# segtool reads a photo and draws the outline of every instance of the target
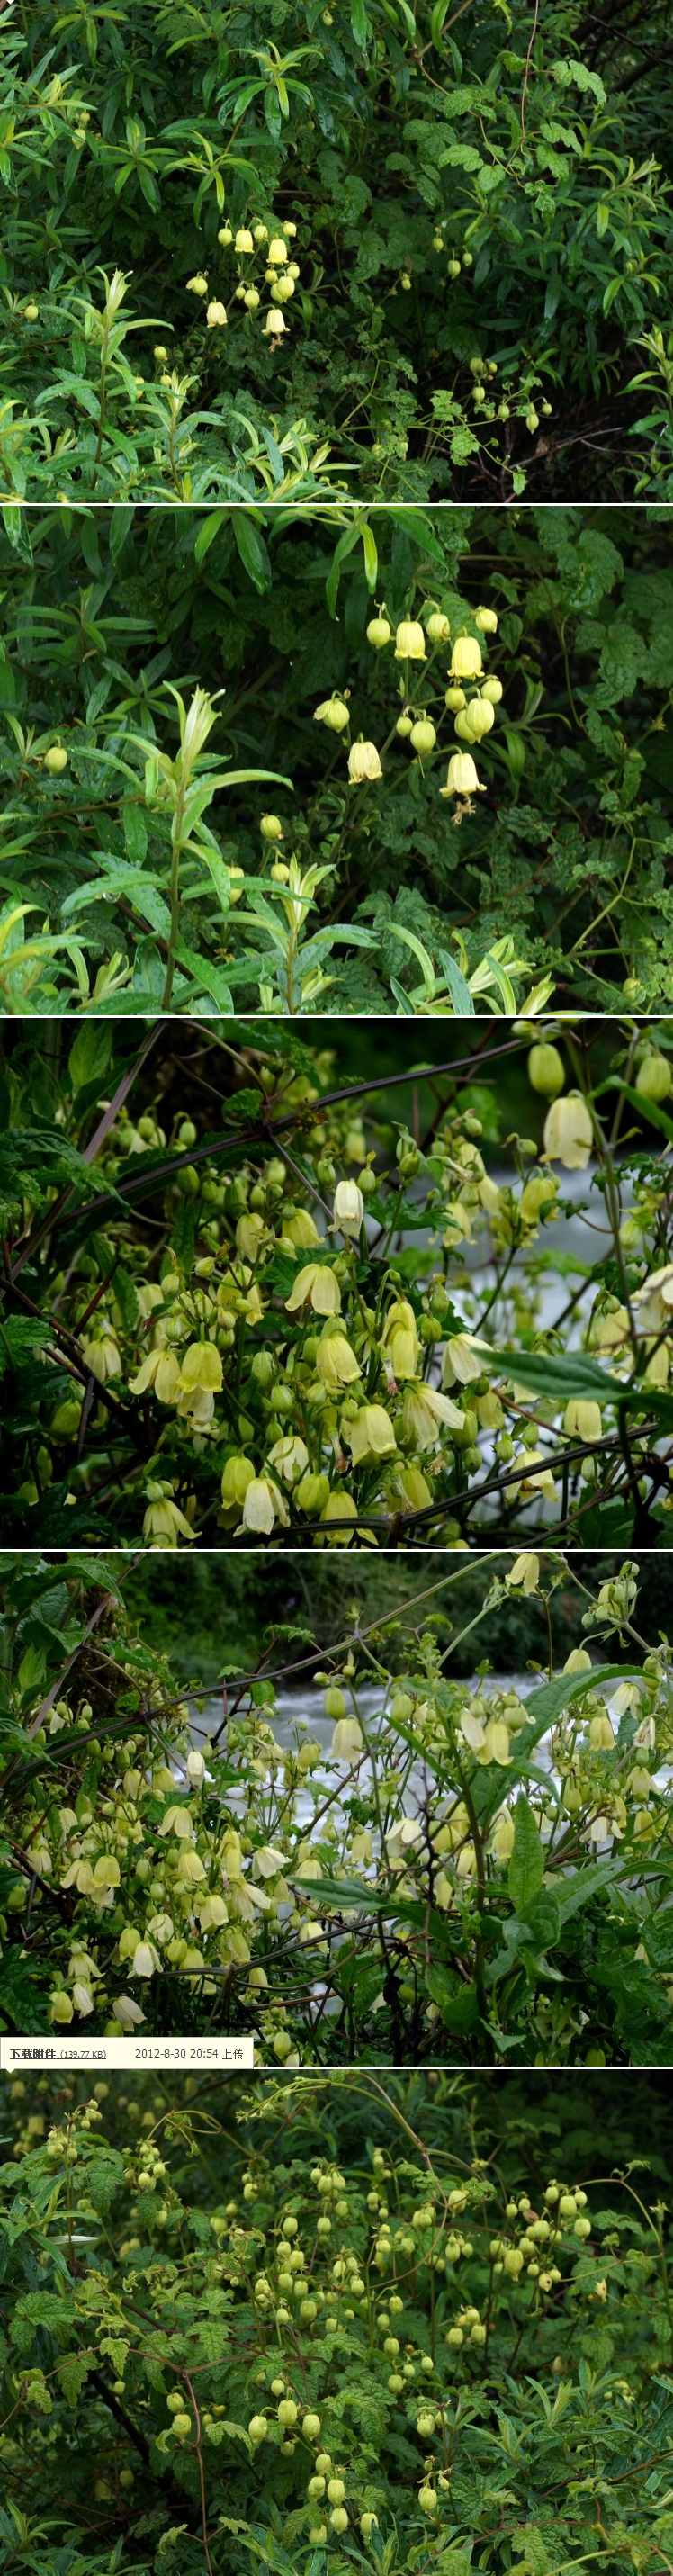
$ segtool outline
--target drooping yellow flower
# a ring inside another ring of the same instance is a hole
[[[601,1408],[597,1401],[573,1397],[569,1399],[564,1412],[564,1429],[567,1436],[576,1437],[588,1442],[600,1439],[602,1432]]]
[[[339,1719],[334,1727],[331,1744],[331,1750],[335,1758],[349,1760],[355,1755],[364,1750],[364,1742],[359,1722],[355,1716],[346,1716]]]
[[[150,1351],[140,1365],[135,1377],[129,1381],[131,1393],[140,1395],[152,1387],[160,1403],[168,1405],[177,1403],[181,1389],[181,1369],[176,1353],[158,1348]]]
[[[647,1333],[657,1334],[669,1328],[673,1323],[673,1265],[669,1263],[647,1277],[639,1290],[634,1291],[632,1303],[636,1311],[638,1330]]]
[[[352,744],[348,756],[348,772],[351,783],[363,783],[367,781],[377,781],[383,775],[379,753],[375,744],[361,737]]]
[[[474,679],[480,675],[482,668],[482,654],[478,639],[462,634],[456,637],[453,645],[450,669],[452,680]]]
[[[544,1151],[551,1161],[558,1160],[568,1170],[583,1169],[588,1162],[593,1142],[593,1130],[591,1116],[585,1101],[578,1092],[570,1092],[552,1103],[545,1119],[544,1134]]]
[[[312,1216],[308,1210],[296,1207],[283,1219],[283,1233],[296,1249],[308,1249],[319,1241],[318,1229]]]
[[[482,1373],[482,1359],[480,1355],[487,1346],[468,1332],[448,1337],[444,1350],[442,1368],[442,1384],[446,1389],[456,1384],[468,1384]]]
[[[242,1527],[258,1534],[266,1535],[272,1530],[275,1520],[287,1523],[288,1513],[281,1491],[273,1479],[266,1474],[251,1480],[247,1486],[243,1503]]]
[[[509,1861],[513,1848],[515,1831],[513,1818],[509,1810],[505,1807],[496,1819],[490,1838],[490,1848],[494,1858],[503,1866]]]
[[[343,1180],[337,1184],[334,1196],[333,1211],[334,1224],[344,1233],[355,1238],[359,1235],[364,1215],[364,1199],[358,1184],[353,1180]]]
[[[517,1481],[508,1481],[505,1489],[508,1498],[515,1499],[521,1494],[539,1493],[549,1500],[556,1500],[556,1487],[553,1476],[547,1465],[542,1451],[522,1452],[513,1463]]]
[[[113,2012],[122,2032],[130,2030],[144,2022],[145,2016],[138,2004],[125,1994],[113,1998]]]
[[[516,1558],[514,1565],[505,1573],[505,1582],[508,1589],[520,1589],[527,1594],[535,1592],[539,1586],[540,1562],[536,1554],[525,1551]]]
[[[316,1364],[319,1376],[326,1387],[335,1390],[358,1379],[362,1374],[360,1365],[344,1333],[332,1331],[321,1335],[316,1358]]]
[[[118,1346],[111,1326],[100,1318],[94,1335],[82,1341],[82,1354],[88,1369],[97,1380],[103,1384],[116,1375],[121,1374],[122,1362]]]
[[[287,1434],[281,1436],[272,1446],[269,1452],[269,1463],[283,1479],[286,1484],[294,1486],[304,1473],[308,1466],[309,1454],[304,1442],[299,1435]]]
[[[405,1438],[412,1438],[422,1450],[435,1446],[438,1439],[441,1425],[459,1431],[463,1429],[464,1415],[449,1397],[424,1384],[406,1386],[402,1406],[402,1416]]]
[[[221,1355],[212,1343],[205,1341],[189,1344],[181,1363],[181,1381],[183,1390],[190,1392],[200,1388],[213,1393],[219,1392],[222,1388],[223,1376]]]
[[[439,791],[442,796],[470,796],[476,792],[485,792],[484,783],[479,781],[474,760],[470,752],[453,754],[449,760],[446,786]]]
[[[392,1455],[396,1450],[396,1441],[393,1425],[384,1407],[376,1404],[364,1405],[353,1421],[344,1426],[343,1435],[352,1455],[353,1466],[357,1466],[372,1459]]]
[[[177,1547],[179,1535],[193,1542],[195,1534],[185,1516],[170,1496],[153,1496],[150,1488],[150,1498],[143,1522],[143,1539],[147,1546],[172,1549]]]
[[[394,1377],[400,1383],[416,1376],[419,1362],[419,1347],[417,1327],[413,1309],[407,1300],[399,1299],[394,1302],[387,1315],[382,1334],[383,1347],[387,1349]]]
[[[327,1264],[310,1263],[300,1270],[295,1279],[289,1296],[285,1302],[286,1312],[296,1312],[303,1304],[308,1304],[315,1313],[326,1315],[338,1315],[341,1310],[341,1298],[338,1280]]]
[[[422,625],[417,620],[403,620],[397,626],[395,640],[395,658],[399,660],[422,660],[426,658],[426,641]]]

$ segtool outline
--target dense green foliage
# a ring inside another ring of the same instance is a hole
[[[437,2085],[353,2076],[342,2083],[207,2081],[96,2088],[87,2105],[79,2087],[52,2080],[7,2086],[4,2243],[3,2565],[48,2576],[150,2575],[237,2576],[242,2566],[284,2576],[333,2576],[349,2567],[388,2576],[561,2575],[575,2567],[663,2576],[670,2565],[672,2395],[668,2217],[648,2171],[615,2168],[611,2132],[633,2128],[624,2100],[595,2096],[592,2139],[575,2086],[563,2092],[569,2123],[560,2137],[549,2106],[505,2087],[513,2118],[506,2138],[492,2093],[440,2078]],[[661,2106],[640,2097],[650,2137]]]
[[[141,2049],[148,2034],[252,2033],[261,2065],[467,2063],[668,2064],[671,1991],[670,1653],[643,1625],[634,1564],[613,1559],[602,1582],[578,1560],[525,1554],[486,1561],[476,1610],[462,1564],[406,1605],[364,1622],[353,1608],[322,1662],[323,1705],[304,1708],[300,1681],[316,1664],[297,1619],[260,1645],[251,1671],[224,1662],[217,1697],[192,1674],[189,1706],[179,1701],[169,1661],[137,1637],[117,1559],[4,1560],[2,1788],[6,1826],[0,1862],[0,2019],[10,2030],[129,2034]],[[550,1646],[528,1688],[489,1674],[495,1615],[524,1588]],[[556,1671],[550,1620],[556,1596],[574,1597],[580,1642]],[[469,1639],[479,1678],[466,1686],[457,1650]],[[276,1702],[291,1669],[296,1686],[291,1715]]]
[[[670,997],[673,942],[671,512],[581,510],[300,510],[9,512],[0,551],[5,642],[0,670],[0,773],[6,798],[0,903],[0,998],[9,1012],[259,1009],[282,1014],[314,1011],[445,1014],[530,1007],[530,984],[546,976],[537,997],[614,1007],[621,994],[640,1009]],[[447,759],[474,750],[480,793],[447,793]],[[482,659],[474,679],[456,687],[451,666],[463,639]],[[411,622],[417,637],[410,657],[394,639]],[[373,776],[348,774],[364,748]],[[482,740],[460,729],[489,723]]]
[[[191,499],[355,488],[392,497],[584,493],[589,497],[668,496],[673,478],[672,388],[667,339],[671,249],[671,0],[653,0],[637,15],[576,0],[504,1],[391,0],[282,0],[201,7],[144,0],[15,0],[1,30],[5,84],[0,166],[8,217],[0,275],[4,307],[0,457],[9,491]]]
[[[150,1548],[220,1544],[478,1543],[481,1533],[515,1542],[536,1530],[599,1547],[671,1543],[671,1401],[671,1024],[626,1022],[606,1046],[603,1022],[555,1031],[544,1023],[478,1025],[418,1082],[406,1023],[397,1080],[335,1082],[331,1055],[280,1024],[261,1042],[258,1023],[151,1022],[138,1049],[133,1029],[107,1020],[39,1037],[11,1022],[5,1038],[0,1171],[4,1236],[0,1399],[4,1468],[0,1521],[4,1535],[32,1545],[142,1543]],[[508,1113],[512,1082],[524,1094],[515,1132]]]
[[[452,1566],[439,1551],[429,1551],[420,1566],[414,1554],[359,1552],[357,1563],[352,1555],[295,1553],[293,1561],[232,1551],[223,1584],[220,1557],[205,1551],[187,1559],[151,1553],[138,1565],[124,1564],[124,1597],[136,1625],[155,1648],[170,1652],[171,1666],[183,1690],[191,1679],[217,1682],[229,1660],[250,1671],[260,1652],[262,1639],[270,1646],[273,1665],[283,1658],[286,1644],[279,1637],[287,1621],[297,1622],[297,1642],[288,1644],[288,1676],[292,1678],[293,1657],[301,1658],[301,1684],[311,1672],[310,1645],[314,1640],[314,1666],[321,1664],[325,1649],[343,1639],[355,1603],[361,1623],[368,1625],[409,1605],[410,1618],[419,1591],[433,1587],[432,1606],[444,1643],[451,1637],[451,1671],[469,1676],[474,1670],[475,1646],[472,1635],[456,1636],[453,1609]],[[493,1610],[489,1624],[489,1655],[497,1673],[522,1672],[529,1663],[539,1664],[547,1637],[538,1597],[512,1591]],[[666,1622],[670,1581],[667,1558],[652,1552],[639,1560],[640,1607],[653,1635]],[[562,1658],[581,1640],[581,1600],[569,1586],[554,1590],[550,1605],[554,1652]],[[460,1626],[479,1610],[483,1597],[483,1560],[477,1555],[461,1567]],[[391,1669],[403,1670],[408,1632],[403,1621],[387,1630]],[[597,1553],[593,1565],[599,1583],[611,1572],[611,1557]]]

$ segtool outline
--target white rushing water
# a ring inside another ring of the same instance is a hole
[[[308,1736],[319,1742],[325,1757],[325,1767],[313,1770],[310,1787],[297,1787],[295,1815],[299,1827],[310,1828],[316,1803],[321,1807],[328,1793],[334,1801],[331,1811],[338,1820],[342,1810],[335,1792],[339,1784],[339,1769],[329,1758],[334,1721],[325,1715],[322,1690],[299,1686],[294,1692],[279,1691],[273,1712],[266,1712],[279,1748],[286,1751]],[[477,1692],[488,1698],[494,1691],[516,1691],[523,1701],[543,1685],[545,1674],[490,1675],[485,1681],[475,1674],[464,1682],[465,1700]],[[220,1695],[201,1703],[193,1712],[193,1742],[207,1754],[207,1738],[217,1732],[222,1723],[222,1700]],[[377,1742],[385,1724],[383,1691],[374,1687],[357,1692],[367,1733]],[[405,1793],[405,1807],[411,1813],[433,1785],[433,1765],[417,1761],[412,1768]],[[552,1763],[549,1733],[541,1738],[535,1749],[534,1762],[558,1786],[558,1775]],[[405,1742],[388,1731],[385,1744],[386,1769],[394,1768],[397,1750],[401,1762],[406,1752]],[[357,1771],[357,1791],[365,1796],[371,1785],[371,1764],[365,1760]],[[355,1785],[346,1763],[341,1769],[349,1800]],[[663,1787],[670,1778],[669,1767],[657,1774],[657,1785]],[[509,1774],[502,1768],[502,1797],[506,1800]],[[265,1784],[267,1795],[273,1795],[272,1772],[268,1772]],[[611,1696],[606,1693],[606,1706],[612,1706]],[[233,1792],[232,1804],[237,1804],[237,1791]]]

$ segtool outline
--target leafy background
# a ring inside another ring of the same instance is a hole
[[[524,1],[376,0],[267,0],[266,7],[165,5],[165,0],[15,0],[3,19],[5,95],[0,160],[8,217],[0,270],[6,317],[0,359],[0,455],[8,490],[188,497],[337,486],[408,498],[580,494],[597,499],[668,495],[673,471],[673,365],[666,288],[671,256],[672,25],[670,0],[651,0],[646,11],[553,0],[538,15]],[[277,353],[234,296],[239,264],[216,240],[224,216],[296,221],[299,276],[290,332]],[[187,281],[201,268],[229,310],[228,328],[208,330]],[[103,325],[104,273],[127,278],[126,302]]]
[[[5,2565],[69,2576],[128,2565],[140,2575],[263,2567],[273,2576],[323,2576],[340,2564],[418,2574],[559,2576],[575,2563],[658,2576],[670,2554],[671,2367],[667,2269],[671,2224],[656,2202],[668,2179],[669,2078],[596,2079],[584,2074],[553,2089],[544,2073],[494,2079],[429,2076],[350,2077],[339,2083],[143,2076],[114,2087],[96,2085],[91,2119],[81,2078],[12,2082],[6,2107],[4,2433],[7,2501],[0,2520]],[[459,2355],[446,2344],[451,2321],[466,2296],[486,2310],[491,2228],[522,2234],[521,2210],[539,2208],[550,2175],[586,2190],[592,2237],[583,2245],[566,2229],[556,2292],[538,2301],[534,2281],[495,2283],[487,2360],[469,2342]],[[341,2205],[331,2223],[366,2297],[345,2316],[328,2304],[288,2332],[275,2324],[286,2212],[313,2253],[312,2284],[332,2271],[315,2232],[316,2212],[335,2202]],[[305,2491],[313,2456],[303,2435],[283,2451],[269,2382],[278,2367],[305,2407],[319,2405],[321,2434],[343,2471],[350,2511],[348,2532],[315,2545]],[[450,2473],[430,2519],[418,2509],[425,2462],[416,2420],[429,2389],[448,2420]],[[167,2439],[166,2393],[186,2389],[186,2373],[202,2417],[203,2494],[195,2445]],[[383,2339],[390,2294],[415,2380],[394,2388]],[[369,2252],[390,2193],[397,2247],[381,2273]],[[459,2232],[445,2227],[445,2193],[462,2185],[468,2205]],[[251,2297],[261,2258],[273,2285],[270,2314]],[[264,2407],[269,2436],[257,2450],[246,2427]],[[365,2541],[358,2522],[363,2501],[375,2509],[378,2525]],[[417,2214],[435,2203],[431,2229]]]
[[[283,856],[334,869],[319,887],[307,925],[307,963],[319,955],[333,1013],[393,1012],[418,977],[410,933],[436,963],[462,933],[468,974],[497,939],[512,933],[525,972],[550,971],[558,1000],[613,1010],[622,996],[642,1007],[670,995],[672,944],[671,839],[673,626],[670,511],[571,507],[355,511],[305,504],[282,510],[8,511],[0,548],[4,633],[0,671],[0,771],[6,800],[0,921],[0,992],[7,1008],[52,1013],[65,1004],[127,1013],[161,1005],[166,973],[170,855],[167,819],[145,788],[142,743],[175,753],[178,717],[170,686],[219,692],[214,766],[272,773],[281,783],[217,789],[208,818],[213,864],[192,869],[172,1009],[255,1008],[267,983],[273,1009],[288,1007],[286,986],[274,980],[268,917],[255,921],[255,881],[270,874],[258,820],[270,805],[284,824]],[[391,647],[374,653],[364,634],[376,602],[385,601],[393,623],[437,600],[456,628],[471,627],[479,601],[498,610],[498,636],[488,638],[488,669],[502,678],[503,700],[478,762],[488,792],[455,831],[452,806],[438,795],[455,736],[443,703],[448,651],[411,673],[417,703],[433,706],[439,741],[423,769],[392,736],[381,784],[348,790],[345,745],[312,720],[315,705],[333,690],[350,689],[351,726],[383,746],[394,725],[403,681]],[[69,761],[61,777],[46,773],[43,753],[58,735]],[[243,867],[253,897],[230,909],[230,867]],[[313,1008],[308,972],[299,1006]]]

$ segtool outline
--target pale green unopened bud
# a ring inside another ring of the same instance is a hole
[[[565,1080],[563,1063],[557,1048],[552,1044],[541,1042],[532,1047],[529,1054],[527,1068],[529,1081],[536,1092],[552,1100],[563,1091]]]

